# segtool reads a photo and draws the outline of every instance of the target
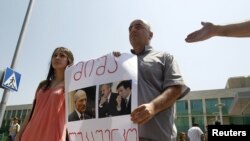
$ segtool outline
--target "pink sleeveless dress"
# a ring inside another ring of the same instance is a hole
[[[22,135],[21,140],[22,141],[65,141],[66,137],[66,133],[65,114],[65,103],[64,86],[59,86],[54,88],[50,88],[45,91],[41,89],[36,93],[36,103],[34,111],[32,117],[26,127]]]

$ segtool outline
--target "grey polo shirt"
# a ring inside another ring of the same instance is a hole
[[[155,51],[151,46],[146,46],[144,52],[137,54],[138,60],[138,105],[147,103],[151,101],[162,93],[167,87],[175,85],[182,85],[182,97],[186,95],[190,90],[184,83],[183,79],[180,73],[177,62],[175,61],[173,56],[167,53]],[[176,132],[177,131],[173,130],[174,125],[175,108],[174,104],[173,106],[165,110],[158,114],[148,122],[138,127],[139,129],[139,136],[142,137],[151,139],[155,141],[169,141],[176,136]]]

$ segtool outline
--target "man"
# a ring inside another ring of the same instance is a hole
[[[68,121],[73,121],[86,119],[90,119],[92,117],[85,113],[87,105],[87,95],[85,91],[80,89],[81,90],[77,90],[73,97],[75,106],[75,110],[68,116]]]
[[[117,116],[118,114],[117,108],[116,110],[117,104],[116,99],[118,95],[117,93],[114,93],[111,91],[112,83],[109,84],[105,84],[101,85],[101,93],[102,95],[99,101],[99,116],[100,118],[104,117]]]
[[[119,95],[117,98],[117,110],[118,110],[120,115],[124,115],[131,114],[131,80],[123,80],[125,81],[121,81],[117,86],[117,88],[116,88]]]
[[[193,123],[193,125],[188,131],[188,136],[190,141],[203,141],[204,134],[203,131],[202,131],[197,123]]]
[[[207,22],[202,22],[200,23],[204,26],[199,30],[195,31],[189,34],[185,40],[187,41],[185,42],[196,42],[206,40],[212,37],[216,36],[233,37],[250,37],[250,21],[247,21],[239,23],[224,25],[214,25],[213,23]]]
[[[176,139],[176,130],[174,122],[174,118],[175,112],[174,105],[177,99],[179,99],[188,93],[190,90],[184,83],[177,64],[173,56],[164,52],[160,52],[156,51],[150,46],[150,42],[153,36],[153,32],[151,30],[149,25],[146,21],[139,19],[132,21],[129,27],[129,39],[133,49],[130,51],[134,54],[138,56],[138,102],[139,106],[132,111],[131,115],[131,119],[134,123],[138,124],[139,140],[142,141],[170,141]],[[119,53],[115,52],[114,53],[115,56],[119,56]]]

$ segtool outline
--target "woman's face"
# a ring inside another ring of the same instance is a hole
[[[54,53],[52,57],[52,65],[54,69],[65,69],[68,64],[68,57],[66,53],[59,49],[57,49]]]

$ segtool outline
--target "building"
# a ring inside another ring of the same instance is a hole
[[[0,134],[4,134],[6,135],[8,134],[8,130],[10,126],[10,124],[11,118],[15,117],[15,116],[19,118],[20,120],[19,122],[21,125],[27,115],[30,111],[32,107],[32,104],[25,104],[23,105],[18,105],[6,106],[5,114],[4,115],[1,128],[0,130]]]
[[[193,91],[183,98],[176,103],[176,111],[177,115],[176,120],[176,125],[179,132],[186,132],[191,127],[194,122],[198,123],[202,130],[205,131],[207,125],[214,124],[215,121],[219,121],[223,124],[250,124],[250,76],[246,77],[233,77],[228,79],[225,89],[206,90],[198,91]]]

